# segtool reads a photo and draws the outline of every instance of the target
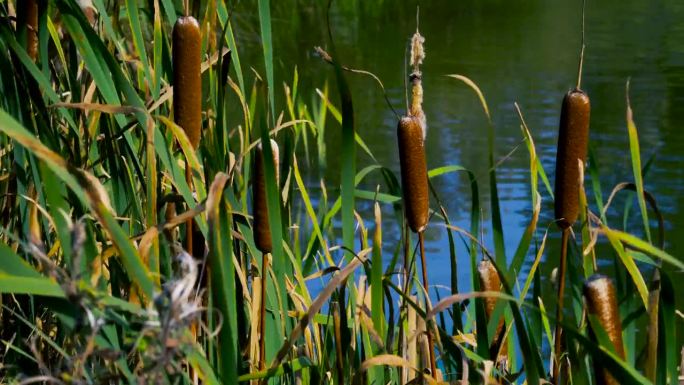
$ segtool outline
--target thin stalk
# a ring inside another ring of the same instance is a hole
[[[265,340],[264,336],[265,330],[265,320],[266,298],[266,287],[268,272],[267,274],[268,265],[269,253],[262,253],[262,266],[261,289],[260,317],[259,321],[260,359],[259,366],[261,371],[266,368],[266,363]]]
[[[402,230],[404,244],[404,254],[403,269],[401,273],[403,278],[403,292],[405,295],[401,297],[401,301],[399,317],[399,323],[398,350],[402,357],[406,357],[406,351],[407,347],[404,343],[404,328],[402,327],[406,314],[406,297],[409,287],[409,258],[410,254],[409,249],[409,232],[407,223],[404,219]],[[399,378],[404,382],[406,381],[404,377],[405,371],[403,367],[399,367]]]
[[[561,323],[563,315],[563,303],[565,284],[565,275],[567,255],[567,250],[570,231],[569,227],[562,230],[562,238],[560,266],[559,268],[558,275],[559,282],[558,291],[556,315],[556,322],[554,346],[554,360],[555,360],[553,372],[553,383],[558,383],[560,365],[561,345],[561,334],[562,332]]]
[[[193,220],[191,216],[186,222],[186,252],[193,257]],[[185,173],[186,181],[191,191],[192,191],[192,173],[190,163],[186,160],[186,164]],[[198,333],[198,327],[196,319],[190,324],[191,332],[194,341],[198,341],[199,336]],[[194,385],[199,383],[199,377],[197,372],[189,365],[189,373]],[[201,282],[197,282],[198,286],[201,285]]]
[[[189,218],[186,223],[186,250],[189,255],[193,256],[193,219]],[[186,181],[192,192],[192,173],[191,168],[189,162],[186,162],[186,166],[185,171]]]
[[[335,302],[333,308],[333,317],[334,327],[335,341],[336,363],[337,377],[338,381],[338,385],[344,384],[344,375],[343,362],[341,329],[341,322],[340,315],[339,302]]]
[[[578,67],[578,74],[576,88],[579,90],[581,86],[581,82],[583,65],[585,46],[585,10],[586,0],[583,0],[582,7],[582,15],[581,32],[582,34],[580,55]]]
[[[426,263],[424,247],[424,231],[421,231],[418,233],[419,237],[420,251],[422,267],[422,272],[423,284],[425,289],[425,293],[426,313],[429,313],[430,309],[429,300],[429,290],[426,266]],[[436,377],[436,364],[435,359],[434,344],[431,331],[431,321],[428,319],[426,319],[426,331],[428,342],[429,355],[431,372],[431,376]]]

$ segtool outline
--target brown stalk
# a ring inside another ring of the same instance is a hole
[[[339,304],[338,302],[333,302],[332,304],[334,328],[335,340],[336,364],[337,376],[338,382],[337,380],[338,385],[344,384],[344,379],[343,358],[342,347],[341,324]]]
[[[259,333],[260,353],[259,366],[260,370],[264,370],[266,367],[265,340],[264,336],[265,324],[266,302],[266,281],[267,277],[269,254],[265,252],[262,257],[262,266],[261,289],[261,294],[259,322]]]
[[[429,313],[430,309],[429,300],[429,287],[428,283],[426,263],[424,247],[424,231],[418,232],[419,238],[420,249],[422,268],[422,273],[423,283],[425,290],[426,313]],[[426,332],[427,336],[430,365],[431,370],[430,375],[434,378],[436,375],[436,364],[433,339],[431,331],[432,327],[432,323],[431,319],[426,319]]]
[[[563,316],[563,303],[565,284],[565,272],[567,260],[567,248],[570,231],[571,229],[567,228],[562,230],[561,255],[560,265],[557,278],[559,280],[557,297],[556,320],[554,343],[554,354],[553,377],[554,383],[558,383],[561,362],[560,358],[561,352],[561,337],[562,332],[561,323]]]

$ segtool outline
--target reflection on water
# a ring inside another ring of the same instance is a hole
[[[424,66],[425,109],[429,127],[427,142],[429,168],[456,163],[473,171],[478,179],[485,223],[484,234],[487,245],[491,245],[488,206],[486,121],[473,92],[461,83],[443,76],[452,73],[464,74],[478,83],[488,100],[496,128],[496,156],[499,160],[520,144],[522,136],[513,103],[518,101],[536,142],[537,151],[552,182],[561,97],[576,81],[581,1],[538,1],[514,2],[499,0],[457,1],[420,1],[420,31],[426,38],[426,60]],[[583,86],[592,99],[591,142],[599,167],[604,202],[615,183],[632,180],[625,117],[625,81],[631,76],[631,100],[639,133],[644,164],[654,158],[645,180],[647,189],[655,195],[666,220],[667,251],[676,256],[683,254],[684,246],[671,241],[684,234],[684,129],[684,2],[677,0],[588,1],[587,3],[587,44]],[[404,59],[406,43],[415,29],[415,1],[341,1],[334,4],[332,16],[333,31],[342,61],[349,66],[371,70],[382,79],[394,107],[404,111]],[[277,84],[291,80],[294,65],[300,70],[300,95],[313,94],[331,74],[331,68],[314,55],[312,47],[326,44],[325,7],[319,1],[273,1],[273,24]],[[366,78],[348,75],[354,98],[357,129],[380,163],[398,172],[395,117],[386,105],[378,88]],[[510,260],[530,216],[528,152],[523,144],[497,170],[507,253]],[[470,186],[464,175],[451,174],[435,180],[435,186],[455,225],[469,228]],[[433,225],[427,232],[431,284],[449,285],[448,241],[443,226]],[[243,60],[257,68],[261,65],[257,13],[236,13]],[[326,179],[332,184],[337,180],[339,130],[330,129]],[[389,204],[385,209],[384,239],[389,259],[398,239],[398,228]],[[469,290],[471,280],[467,253],[459,240],[460,290]],[[550,224],[553,212],[550,197],[542,185],[543,203],[538,238]],[[557,230],[551,225],[552,241],[542,268],[543,277],[548,277],[557,255]],[[610,225],[619,227],[625,199],[619,199],[609,217]],[[360,165],[370,164],[370,159],[359,151]],[[595,208],[594,192],[588,190],[591,206]],[[364,187],[372,190],[379,177]],[[371,206],[366,202],[359,202],[359,209]],[[638,229],[638,217],[630,229]]]

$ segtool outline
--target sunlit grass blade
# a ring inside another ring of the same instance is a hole
[[[629,80],[626,85],[626,98],[627,108],[626,117],[631,155],[632,169],[637,189],[637,199],[641,213],[644,230],[647,240],[651,243],[651,237],[646,204],[644,198],[644,188],[641,163],[641,156],[637,130],[636,126],[633,119],[633,114],[629,97]]]
[[[228,179],[226,174],[219,173],[212,183],[207,201],[208,219],[210,229],[209,234],[210,251],[209,258],[213,299],[224,318],[223,326],[219,335],[219,376],[224,383],[233,383],[237,381],[238,372],[237,319],[235,279],[235,272],[233,264],[231,229],[232,225],[228,206],[224,200],[223,191]]]

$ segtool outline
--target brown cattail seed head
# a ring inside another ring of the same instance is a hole
[[[271,233],[269,225],[269,217],[267,203],[266,183],[264,158],[262,144],[260,143],[257,147],[255,155],[253,179],[253,205],[254,227],[254,235],[256,247],[263,253],[270,253],[272,250],[272,244]],[[270,141],[273,155],[274,167],[276,174],[276,181],[280,180],[278,171],[279,165],[279,151],[277,143],[272,140]]]
[[[38,52],[38,23],[39,9],[38,0],[24,0],[17,5],[18,17],[18,21],[17,30],[24,28],[26,29],[26,49],[29,56],[34,62],[37,58]]]
[[[480,291],[484,291],[501,292],[501,283],[500,278],[496,269],[490,260],[484,258],[478,265],[478,271],[480,286]],[[484,299],[485,303],[485,312],[488,320],[492,317],[497,303],[497,298],[488,297]],[[503,317],[499,321],[493,341],[495,342],[499,339],[503,329]],[[503,348],[504,356],[506,350]]]
[[[201,40],[200,29],[198,21],[190,15],[178,18],[173,30],[173,84],[174,90],[173,95],[174,117],[175,123],[183,128],[192,146],[196,149],[199,145],[201,137],[201,112],[202,104],[201,95],[202,91],[201,78]]]
[[[590,110],[590,101],[588,95],[582,90],[576,89],[568,92],[563,99],[561,113],[556,163],[555,196],[555,217],[558,221],[559,226],[563,229],[570,227],[577,220],[579,209],[580,171],[578,161],[584,163],[586,159],[589,132]]]
[[[596,316],[600,325],[605,331],[613,345],[618,356],[624,359],[625,355],[622,339],[622,329],[615,288],[611,279],[603,275],[595,274],[588,279],[585,283],[583,289],[588,314]],[[595,373],[599,384],[615,385],[620,384],[599,363],[595,363]]]
[[[429,211],[428,179],[423,136],[423,129],[418,118],[411,116],[401,118],[398,125],[398,134],[399,152],[404,203],[407,221],[412,231],[417,232],[423,231],[427,224]]]

